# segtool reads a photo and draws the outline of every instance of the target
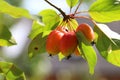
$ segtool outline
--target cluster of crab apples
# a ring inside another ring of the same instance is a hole
[[[64,26],[59,26],[48,35],[46,42],[46,48],[47,52],[51,55],[50,56],[58,54],[61,52],[64,56],[68,57],[72,56],[70,55],[74,53],[80,54],[79,50],[78,49],[78,40],[76,34],[76,33],[80,31],[81,32],[82,32],[88,41],[91,42],[94,40],[94,32],[90,25],[86,24],[87,23],[83,23],[79,25],[76,29],[77,30],[69,30],[69,28]]]

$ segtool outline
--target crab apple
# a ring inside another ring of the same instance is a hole
[[[76,35],[74,31],[69,31],[71,32],[65,33],[60,42],[60,51],[61,51],[63,55],[68,57],[74,52],[77,47],[78,42],[77,39]]]
[[[87,23],[83,23],[81,24],[77,27],[76,32],[81,31],[89,42],[93,42],[95,37],[94,34],[94,32],[90,25],[86,24]]]
[[[53,30],[48,36],[46,42],[46,49],[49,54],[52,55],[58,54],[60,51],[59,47],[61,38],[63,37],[64,33],[57,30]]]

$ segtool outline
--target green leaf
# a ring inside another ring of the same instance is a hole
[[[120,67],[120,49],[118,50],[114,50],[108,54],[107,59],[107,61],[115,65]]]
[[[78,5],[76,4],[80,1],[78,0],[66,0],[67,3],[70,8],[74,7],[76,5]]]
[[[39,21],[41,20],[34,20],[33,23],[31,32],[29,36],[32,40],[33,39],[30,44],[28,50],[29,57],[32,57],[40,53],[42,53],[46,52],[45,46],[46,42],[47,35],[49,34],[51,30],[57,27],[60,21],[60,17],[54,10],[48,9],[46,10],[44,10],[39,13],[40,16],[42,16],[42,22]]]
[[[28,11],[22,8],[16,7],[11,5],[4,0],[0,0],[0,13],[3,13],[8,14],[15,18],[26,17],[27,18],[31,18],[31,16]]]
[[[38,35],[39,34],[43,32],[43,35],[45,35],[49,33],[49,32],[57,27],[60,21],[60,17],[55,11],[50,9],[47,9],[42,11],[38,14],[41,15],[38,17],[42,16],[42,22],[41,19],[34,20],[32,25],[32,29],[30,35],[28,36],[32,39]]]
[[[37,35],[31,42],[28,49],[28,53],[30,58],[31,58],[38,54],[46,52],[45,43],[46,45],[46,40],[47,36],[43,36],[43,33],[41,33]]]
[[[84,58],[85,58],[88,63],[89,67],[89,72],[90,74],[94,74],[94,69],[96,65],[97,61],[97,58],[96,53],[90,42],[88,42],[86,38],[83,34],[84,33],[78,32],[77,31],[77,36],[79,43],[79,47],[82,53]]]
[[[12,63],[4,62],[0,61],[0,75],[3,80],[26,80],[25,75],[23,72]]]
[[[120,47],[120,39],[111,39],[118,45],[116,46]]]
[[[50,29],[52,29],[50,28],[54,26],[57,27],[55,26],[60,20],[60,16],[56,13],[57,12],[51,9],[47,9],[42,11],[38,14],[41,16],[42,16],[42,21],[45,25],[46,26],[50,27],[48,28]]]
[[[0,73],[0,80],[6,80],[5,75],[2,73]]]
[[[39,20],[34,20],[32,25],[32,29],[30,35],[29,33],[29,38],[33,39],[34,38],[40,33],[44,32],[44,29],[45,25],[41,22],[37,21]]]
[[[109,62],[115,65],[120,67],[120,35],[119,35],[113,31],[109,29],[107,25],[103,24],[96,24],[96,26],[94,28],[95,32],[98,34],[97,43],[96,41],[96,46],[98,50],[102,56],[104,58]]]
[[[7,27],[3,26],[0,26],[0,46],[9,46],[17,44],[16,43],[12,37],[11,33],[10,32]]]
[[[120,20],[120,1],[118,0],[97,0],[97,1],[93,3],[90,7],[89,12],[90,15],[95,21],[100,22],[105,22],[103,23],[109,22],[116,21]]]

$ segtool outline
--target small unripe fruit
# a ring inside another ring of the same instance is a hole
[[[91,26],[87,25],[89,24],[83,23],[81,24],[80,24],[76,30],[76,32],[81,31],[89,42],[90,42],[94,41],[94,37],[95,39],[93,28],[92,30]]]
[[[63,37],[64,33],[57,30],[53,30],[48,36],[47,40],[46,41],[46,49],[49,54],[52,55],[58,54],[60,51],[59,47],[61,38]]]
[[[69,31],[71,32],[65,33],[60,42],[60,51],[61,51],[63,55],[68,57],[69,56],[74,52],[76,48],[78,43],[75,32],[73,31]]]

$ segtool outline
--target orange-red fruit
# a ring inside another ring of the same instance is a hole
[[[53,30],[48,36],[47,40],[46,41],[46,49],[49,54],[52,55],[58,54],[60,51],[59,47],[61,38],[63,37],[64,33],[57,30]]]
[[[77,47],[78,42],[76,36],[75,32],[73,31],[69,31],[71,32],[65,33],[60,42],[60,50],[64,56],[70,56],[70,54],[72,54],[75,50]]]
[[[89,24],[83,23],[81,24],[80,24],[76,30],[76,32],[80,31],[84,34],[88,41],[92,42],[94,39],[95,38],[93,28],[92,30],[91,26],[87,25]]]

